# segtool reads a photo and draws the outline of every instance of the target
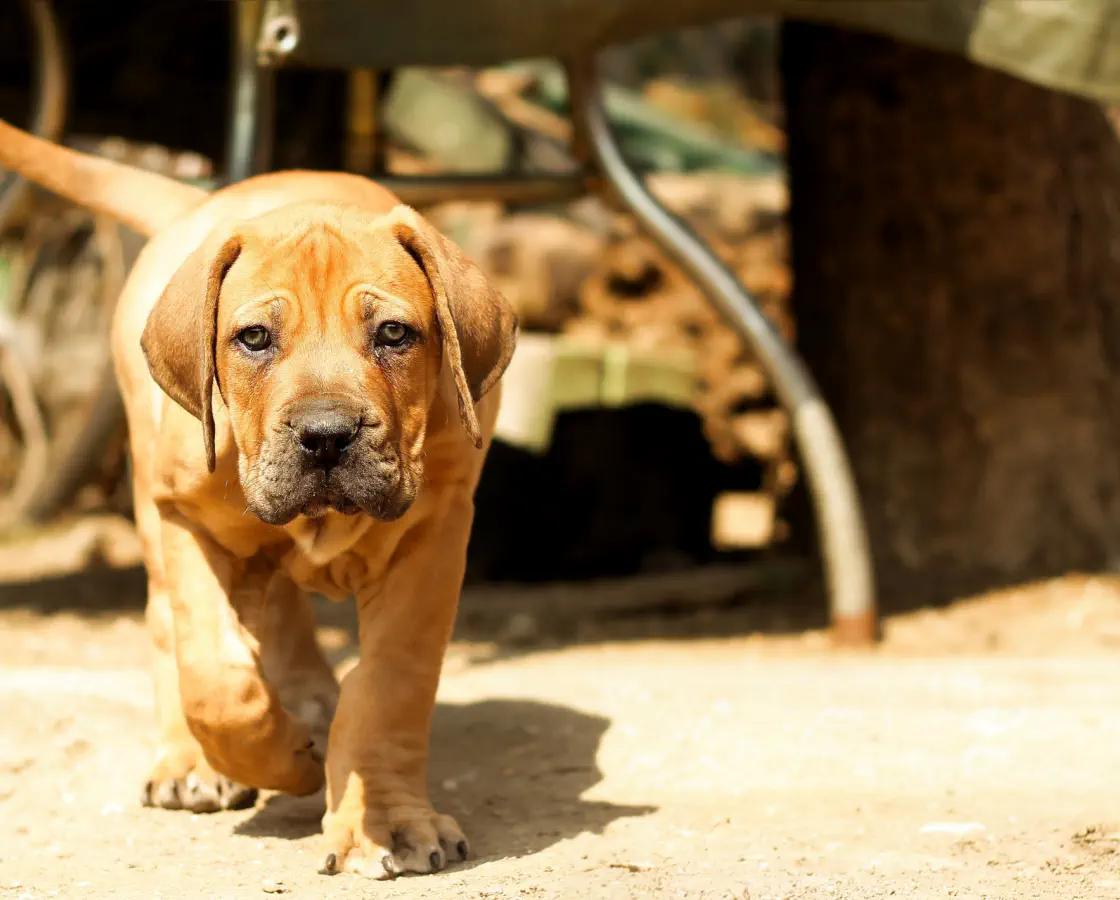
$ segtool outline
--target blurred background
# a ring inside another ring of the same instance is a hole
[[[1117,305],[1116,135],[1098,98],[1061,93],[939,51],[937,21],[915,41],[913,23],[874,23],[881,35],[759,16],[664,32],[602,53],[605,107],[627,158],[662,202],[688,222],[751,292],[778,333],[798,347],[834,409],[861,491],[883,609],[900,612],[1113,565],[1120,537]],[[525,333],[507,383],[505,409],[478,498],[463,622],[530,640],[626,620],[618,629],[800,631],[826,622],[815,527],[788,421],[764,369],[685,275],[619,209],[594,196],[566,204],[441,203],[423,210],[477,259],[519,310]],[[0,580],[0,602],[89,602],[143,603],[143,578],[131,525],[125,432],[105,343],[109,311],[139,242],[125,231],[29,186],[11,183],[0,208]],[[236,37],[231,3],[7,2],[0,37],[0,116],[28,127],[37,123],[71,145],[214,186],[228,177]],[[571,129],[563,71],[553,60],[530,60],[486,68],[323,69],[297,64],[277,67],[266,98],[274,113],[270,166],[371,170],[379,159],[392,174],[569,171]]]
[[[637,229],[631,218],[593,197],[573,204],[512,208],[496,203],[445,203],[424,211],[477,259],[519,310],[525,332],[526,397],[505,417],[480,490],[469,577],[471,584],[544,582],[683,572],[727,558],[741,562],[785,543],[790,529],[778,507],[798,481],[784,420],[760,367],[689,282]],[[135,541],[127,538],[130,507],[124,428],[112,395],[106,340],[107,313],[135,242],[114,227],[37,190],[29,190],[5,223],[2,272],[5,319],[22,359],[29,411],[21,417],[19,391],[8,384],[0,426],[5,522],[14,566],[27,578],[65,576],[71,568],[137,565]],[[781,105],[777,85],[775,22],[759,20],[685,31],[612,52],[605,62],[611,108],[632,161],[653,176],[657,195],[699,228],[758,297],[785,337],[792,337]],[[233,37],[229,4],[122,4],[108,11],[66,1],[55,5],[67,73],[66,142],[183,177],[218,182],[228,141]],[[570,129],[562,70],[545,61],[482,70],[406,69],[395,71],[383,97],[388,169],[396,173],[564,170]],[[362,126],[373,109],[357,107],[373,73],[290,68],[276,73],[273,168],[370,168]],[[38,64],[23,10],[14,8],[0,42],[0,116],[27,124]],[[753,567],[743,574],[720,573],[721,602],[758,577]],[[138,572],[121,582],[140,601],[144,589]]]

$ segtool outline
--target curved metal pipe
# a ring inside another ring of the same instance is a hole
[[[868,643],[877,637],[878,627],[871,560],[859,498],[842,441],[830,411],[813,378],[797,354],[786,345],[735,277],[685,224],[663,207],[649,192],[625,162],[605,117],[595,61],[589,57],[568,64],[575,141],[573,149],[580,161],[594,166],[625,206],[666,253],[702,288],[727,322],[751,348],[770,377],[780,400],[790,417],[816,513],[830,602],[834,638],[843,643]]]
[[[68,86],[66,62],[58,24],[49,0],[24,0],[25,11],[34,36],[34,50],[38,64],[35,73],[33,116],[29,131],[39,137],[58,142],[61,136],[65,120]],[[12,171],[0,176],[0,232],[6,227],[11,216],[18,207],[28,188],[27,182]]]

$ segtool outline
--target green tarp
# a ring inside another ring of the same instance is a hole
[[[750,15],[773,15],[857,28],[960,54],[1031,81],[1112,104],[1120,104],[1120,0],[406,0],[296,0],[302,35],[293,56],[310,64],[370,67],[445,65],[492,65],[517,59],[574,56],[605,46],[675,29]]]
[[[1042,85],[1111,104],[1120,104],[1120,0],[790,0],[773,4],[787,15],[859,28],[954,53]]]
[[[1120,0],[987,0],[970,39],[968,55],[975,60],[1047,86],[1080,94],[1111,104],[1120,104]]]

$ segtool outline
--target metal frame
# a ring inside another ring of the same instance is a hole
[[[262,34],[262,6],[260,0],[236,0],[231,6],[234,41],[233,58],[233,88],[231,100],[229,141],[227,153],[227,180],[232,183],[267,170],[272,151],[274,78],[272,68],[260,64],[268,59],[258,47]],[[272,10],[266,7],[264,13],[272,14]]]
[[[803,361],[777,334],[755,301],[705,243],[654,198],[624,160],[603,110],[601,85],[594,57],[567,61],[573,130],[572,151],[580,167],[578,174],[566,176],[448,176],[410,177],[376,176],[378,180],[408,204],[421,206],[453,200],[494,200],[522,204],[554,202],[596,193],[615,201],[635,216],[650,237],[688,274],[757,357],[770,378],[790,419],[814,507],[826,577],[834,641],[845,644],[867,644],[878,638],[878,620],[871,560],[860,502],[842,440],[826,402]],[[285,0],[269,0],[262,13],[260,0],[243,0],[234,4],[237,29],[236,83],[228,171],[231,182],[267,170],[272,118],[270,74],[262,70],[293,50],[298,37],[298,22]],[[278,27],[289,41],[276,41]]]

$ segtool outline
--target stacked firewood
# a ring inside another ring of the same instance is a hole
[[[756,359],[689,279],[647,237],[623,226],[609,239],[579,291],[579,311],[565,326],[566,332],[596,339],[615,338],[644,349],[688,349],[698,363],[696,409],[704,420],[706,433],[716,457],[732,463],[746,456],[767,460],[785,456],[784,427],[771,408],[769,383]],[[664,202],[686,219],[759,302],[768,319],[786,339],[793,339],[793,322],[788,310],[789,279],[784,230],[780,217],[780,194],[771,184],[759,185],[719,176],[661,176],[652,186]],[[736,202],[740,207],[736,215],[728,214]],[[761,200],[771,200],[769,210],[760,205]],[[775,197],[760,197],[766,190]]]
[[[635,227],[633,220],[590,201],[578,205],[566,216],[537,213],[504,216],[499,207],[446,207],[438,212],[439,224],[451,233],[465,235],[461,240],[518,309],[524,328],[562,333],[587,341],[618,341],[644,350],[688,351],[697,362],[695,406],[715,457],[730,465],[752,459],[762,467],[762,492],[748,501],[738,494],[717,505],[714,536],[719,544],[769,543],[781,529],[772,512],[795,481],[787,416],[776,404],[769,381],[759,362],[684,273]],[[787,195],[779,178],[758,179],[710,174],[656,175],[649,180],[652,190],[708,243],[754,297],[775,329],[788,341],[794,338],[794,325],[788,304],[790,281],[784,213]],[[737,525],[745,518],[765,521],[757,527]],[[462,225],[462,216],[473,220],[469,227]]]

